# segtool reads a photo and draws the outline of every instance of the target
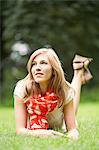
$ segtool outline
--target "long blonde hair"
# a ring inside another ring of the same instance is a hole
[[[57,96],[59,96],[62,101],[63,102],[67,97],[69,87],[70,89],[70,84],[66,81],[63,69],[62,68],[61,63],[57,55],[53,49],[51,48],[41,48],[37,50],[31,55],[27,65],[28,75],[23,79],[25,84],[24,83],[25,87],[25,91],[26,95],[23,97],[29,97],[32,93],[32,95],[36,95],[40,93],[40,88],[38,83],[35,83],[34,79],[33,78],[31,70],[32,66],[32,63],[35,57],[43,53],[43,54],[47,55],[50,63],[52,67],[52,76],[50,80],[50,82],[48,86],[48,89],[52,89]]]

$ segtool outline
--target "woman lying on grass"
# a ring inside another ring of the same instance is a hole
[[[92,76],[88,68],[88,66],[92,59],[76,55],[73,61],[74,76],[71,84],[66,81],[62,67],[58,57],[55,52],[52,48],[43,48],[36,50],[30,57],[27,67],[28,71],[28,75],[23,79],[19,81],[18,82],[15,88],[14,93],[14,107],[15,111],[16,127],[16,132],[17,134],[26,135],[31,135],[36,137],[63,136],[66,134],[54,130],[58,129],[62,129],[67,132],[67,136],[71,139],[78,139],[79,134],[77,128],[77,122],[75,118],[77,111],[80,98],[81,86],[83,84],[84,84],[92,78]]]

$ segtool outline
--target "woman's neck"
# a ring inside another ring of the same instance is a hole
[[[47,84],[40,84],[41,93],[44,94],[46,93],[47,89]]]

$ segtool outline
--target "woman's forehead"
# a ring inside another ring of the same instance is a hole
[[[34,57],[33,61],[41,60],[45,60],[49,61],[47,54],[41,53],[40,53]]]

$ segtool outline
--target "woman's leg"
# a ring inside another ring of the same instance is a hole
[[[74,106],[75,116],[77,113],[78,107],[80,99],[81,88],[82,84],[83,84],[87,83],[91,78],[92,80],[92,75],[89,69],[88,70],[88,66],[93,59],[91,58],[84,57],[79,55],[75,55],[73,62],[74,76],[72,80],[71,84],[75,91]]]
[[[77,113],[78,107],[80,99],[81,88],[82,84],[82,78],[84,70],[82,69],[80,70],[74,70],[74,76],[72,80],[71,84],[75,91],[74,105],[75,116]]]

